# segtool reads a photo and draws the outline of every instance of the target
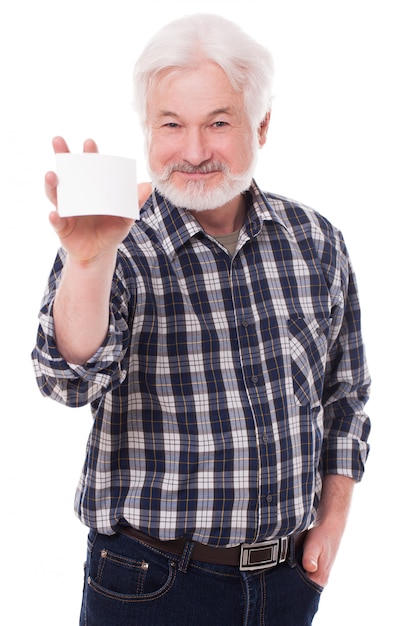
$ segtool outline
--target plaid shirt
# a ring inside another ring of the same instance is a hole
[[[368,396],[369,382],[360,329],[360,314],[355,281],[341,233],[316,212],[279,196],[261,193],[254,182],[247,196],[248,214],[233,257],[213,238],[204,233],[195,219],[154,194],[119,250],[110,301],[110,321],[107,338],[95,355],[82,367],[65,362],[55,346],[52,304],[66,254],[59,251],[42,306],[37,344],[33,353],[37,380],[42,393],[73,408],[90,402],[95,422],[89,438],[86,461],[76,495],[76,510],[83,523],[107,535],[126,523],[164,541],[182,536],[215,546],[227,546],[284,536],[307,528],[315,518],[323,474],[335,473],[361,480],[368,449],[369,420],[363,409]]]

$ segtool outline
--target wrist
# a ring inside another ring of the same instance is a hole
[[[67,252],[65,262],[65,266],[75,271],[82,271],[89,270],[94,271],[98,270],[101,272],[107,268],[114,269],[116,263],[117,253],[117,246],[116,248],[104,250],[90,256],[86,255],[80,256],[76,254]]]

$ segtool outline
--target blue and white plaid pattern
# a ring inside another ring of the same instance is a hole
[[[254,182],[247,195],[248,213],[233,259],[219,243],[205,234],[191,215],[170,205],[155,193],[120,248],[111,297],[109,333],[103,346],[83,367],[64,362],[55,345],[52,306],[65,254],[59,251],[42,306],[37,344],[33,354],[38,384],[42,393],[73,407],[91,403],[94,419],[85,465],[76,496],[77,514],[86,525],[106,534],[114,533],[121,521],[163,540],[183,536],[215,546],[226,546],[283,536],[307,528],[315,517],[323,473],[338,473],[360,481],[368,451],[369,420],[364,411],[369,382],[361,336],[359,307],[355,281],[341,233],[315,211],[278,196],[261,193]]]

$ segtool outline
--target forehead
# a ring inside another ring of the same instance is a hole
[[[242,113],[243,109],[243,93],[235,90],[223,69],[215,63],[206,61],[191,69],[169,68],[160,72],[154,77],[148,93],[148,113],[152,116],[163,111],[171,111],[175,113],[188,110],[202,113],[206,112],[226,109],[231,112]]]

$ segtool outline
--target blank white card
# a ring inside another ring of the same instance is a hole
[[[136,160],[128,158],[104,155],[96,153],[84,153],[80,154],[66,153],[58,153],[56,157],[56,171],[58,178],[57,196],[58,200],[58,211],[60,216],[101,215],[112,215],[137,219],[139,214],[137,191]]]

